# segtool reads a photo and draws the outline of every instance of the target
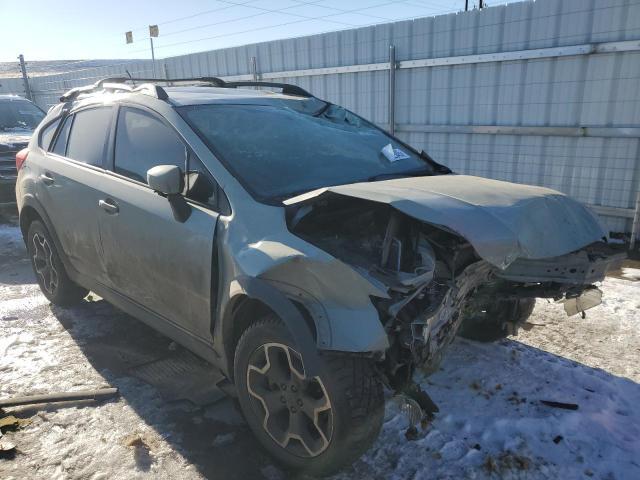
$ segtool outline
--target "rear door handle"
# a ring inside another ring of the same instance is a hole
[[[101,208],[105,211],[110,214],[115,214],[119,212],[119,208],[118,206],[114,201],[110,199],[105,199],[107,200],[99,200],[98,204],[100,208]]]
[[[54,179],[51,175],[51,174],[47,172],[42,174],[39,177],[42,182],[46,185],[51,185],[54,183]]]

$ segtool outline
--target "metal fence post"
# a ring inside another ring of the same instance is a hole
[[[169,76],[168,67],[166,61],[163,62],[163,68],[166,81],[167,80],[168,85],[172,86],[172,82],[168,81],[169,80],[170,80]]]
[[[253,79],[253,81],[258,81],[257,64],[257,58],[253,55],[250,60],[250,66],[251,72]]]
[[[395,57],[395,46],[390,44],[389,51],[389,98],[388,102],[389,116],[389,133],[393,135],[395,134],[395,77],[396,73],[397,65]]]
[[[29,83],[23,54],[20,54],[18,57],[20,64],[21,72],[24,86],[25,94],[26,98],[33,101],[33,98]]]
[[[640,234],[640,188],[637,193],[633,221],[631,231],[631,235],[629,249],[632,250],[635,248],[636,239]]]

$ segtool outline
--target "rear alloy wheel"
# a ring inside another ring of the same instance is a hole
[[[87,295],[88,291],[76,284],[69,278],[57,252],[55,245],[49,233],[41,222],[36,220],[31,223],[27,235],[27,247],[37,281],[45,297],[54,304],[61,306],[68,306],[78,303]]]
[[[58,285],[58,273],[53,262],[53,251],[46,237],[40,235],[40,233],[35,233],[31,239],[33,252],[32,257],[33,267],[35,272],[38,277],[38,281],[44,292],[53,295]]]
[[[311,377],[305,373],[304,354],[297,349],[287,329],[277,317],[270,314],[250,325],[240,338],[235,351],[234,376],[240,405],[247,422],[261,444],[286,467],[316,475],[328,475],[353,462],[368,449],[377,437],[383,421],[384,403],[382,384],[374,371],[371,359],[352,355],[320,354],[318,375]]]

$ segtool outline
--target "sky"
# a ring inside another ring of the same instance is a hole
[[[27,60],[106,59],[112,58],[123,59],[150,58],[148,24],[159,24],[159,38],[154,39],[156,59],[207,50],[311,34],[403,19],[444,14],[464,9],[465,0],[180,0],[159,0],[149,1],[121,0],[96,1],[92,0],[0,0],[0,61],[14,61],[21,52]],[[133,30],[134,43],[126,45],[124,32]],[[505,4],[508,0],[487,0],[488,5]],[[478,0],[469,0],[470,8],[478,4]]]

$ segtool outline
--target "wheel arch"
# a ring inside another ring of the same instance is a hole
[[[278,317],[289,331],[305,359],[305,369],[308,375],[316,375],[318,362],[317,335],[314,321],[309,311],[301,303],[291,300],[276,288],[262,280],[250,277],[242,277],[236,280],[240,288],[238,292],[227,301],[225,306],[221,328],[224,356],[227,366],[226,370],[230,379],[233,375],[233,359],[238,341],[245,330],[255,321],[267,314],[272,313]]]
[[[25,245],[27,244],[27,236],[29,228],[32,222],[37,220],[42,222],[52,238],[56,249],[61,260],[68,274],[75,282],[75,271],[68,260],[55,229],[45,210],[37,199],[32,195],[26,195],[23,200],[19,215],[19,224]]]
[[[19,224],[21,231],[23,239],[26,244],[28,231],[30,226],[33,221],[38,220],[43,221],[42,217],[34,207],[28,205],[23,207],[20,213],[19,220]]]

